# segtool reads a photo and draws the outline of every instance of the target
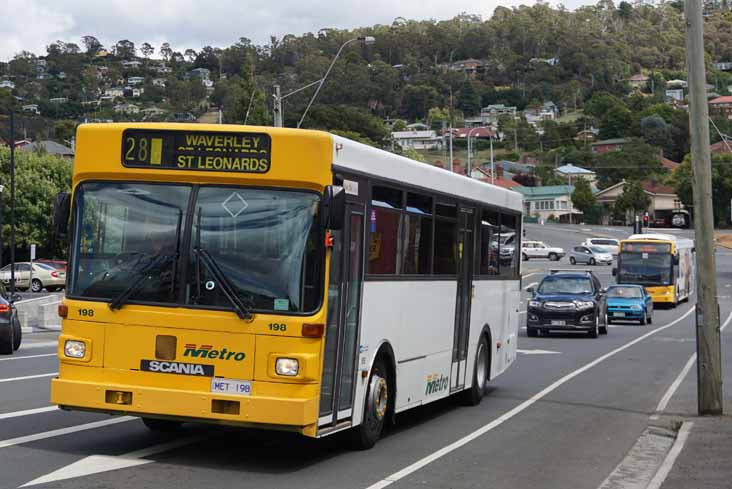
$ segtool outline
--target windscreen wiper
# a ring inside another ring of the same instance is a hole
[[[151,272],[158,271],[172,261],[174,265],[172,272],[171,285],[171,292],[175,291],[175,280],[177,272],[177,264],[179,256],[180,240],[183,212],[178,208],[178,213],[175,236],[175,254],[164,254],[160,253],[154,256],[148,265],[138,272],[140,277],[136,280],[114,299],[110,302],[109,307],[112,310],[120,309],[127,301],[131,297],[139,291],[147,280],[152,277]]]
[[[140,276],[129,286],[108,304],[111,310],[120,309],[124,303],[141,289],[145,282],[152,277],[152,272],[158,271],[172,261],[178,261],[178,253],[172,255],[164,254],[159,254],[153,257],[149,264],[144,268],[138,272]]]
[[[224,294],[233,306],[237,316],[241,319],[249,320],[253,318],[252,307],[244,302],[240,296],[236,292],[234,286],[207,250],[201,248],[197,246],[195,249],[199,262],[203,264],[213,276],[216,281],[221,284],[221,288]]]

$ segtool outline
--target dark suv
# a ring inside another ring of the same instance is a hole
[[[527,336],[536,337],[539,332],[546,333],[553,331],[586,331],[590,337],[596,338],[600,334],[607,334],[607,327],[602,312],[605,306],[604,291],[598,278],[590,270],[550,270],[549,275],[545,276],[536,290],[530,288],[526,290],[534,295],[528,302],[527,313]]]

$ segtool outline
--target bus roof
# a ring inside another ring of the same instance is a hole
[[[415,187],[485,203],[498,207],[504,207],[521,212],[523,198],[519,193],[450,172],[434,166],[416,161],[338,136],[333,135],[334,144],[333,162],[335,166],[388,181],[401,182]]]
[[[674,245],[675,249],[684,248],[694,248],[694,241],[688,238],[676,236],[668,234],[654,233],[650,233],[646,234],[638,234],[632,235],[620,242],[637,241],[657,241],[668,242]]]

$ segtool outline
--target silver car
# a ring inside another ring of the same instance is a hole
[[[611,265],[613,261],[612,255],[599,247],[580,245],[582,246],[576,246],[569,252],[569,260],[572,265],[579,264],[587,264],[591,265],[602,264]]]

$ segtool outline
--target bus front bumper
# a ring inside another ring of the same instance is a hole
[[[675,296],[674,292],[673,287],[660,287],[658,288],[646,287],[646,292],[651,296],[653,303],[662,303],[673,304],[675,301]]]
[[[51,402],[63,409],[102,412],[112,414],[157,417],[186,421],[245,426],[257,426],[297,432],[314,437],[317,430],[318,396],[301,398],[293,397],[278,397],[270,394],[246,396],[226,395],[203,392],[109,383],[103,383],[55,378],[51,381]],[[267,382],[252,382],[252,392],[273,390],[271,386],[258,385]],[[285,395],[295,387],[304,386],[285,386],[281,384],[275,387]]]

